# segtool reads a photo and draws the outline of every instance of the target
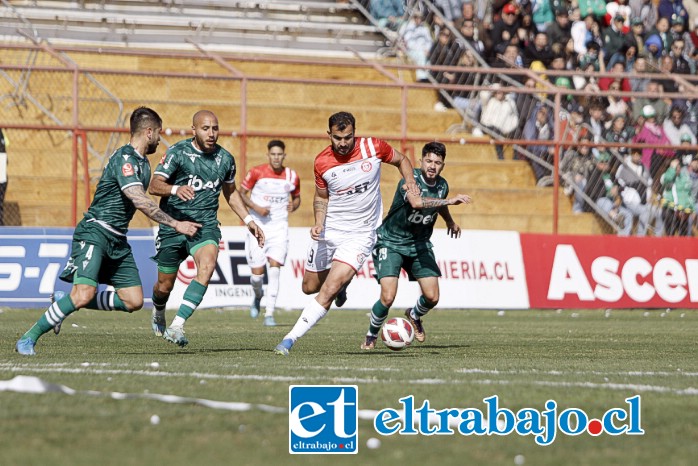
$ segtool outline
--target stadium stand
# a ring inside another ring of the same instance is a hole
[[[405,59],[398,40],[376,27],[374,18],[363,19],[365,2],[280,1],[258,2],[172,1],[61,2],[3,1],[1,32],[8,41],[50,39],[54,53],[36,47],[33,51],[19,47],[3,50],[2,64],[29,65],[29,71],[3,70],[3,99],[28,121],[64,126],[72,124],[70,100],[71,74],[43,73],[36,67],[51,66],[82,70],[79,124],[84,127],[122,127],[128,109],[142,102],[142,89],[149,89],[153,103],[176,133],[166,138],[171,143],[179,138],[178,130],[187,129],[192,112],[202,105],[213,109],[221,117],[226,133],[247,134],[245,141],[225,135],[221,142],[241,156],[242,167],[259,163],[265,140],[279,132],[295,139],[289,150],[305,156],[296,168],[310,174],[309,160],[326,141],[310,138],[326,125],[326,116],[341,107],[356,114],[360,132],[387,139],[414,155],[426,140],[437,139],[449,143],[449,171],[453,190],[468,192],[480,199],[460,221],[469,228],[549,232],[553,230],[553,195],[550,187],[536,187],[526,160],[534,158],[522,143],[504,145],[505,160],[497,165],[492,145],[458,144],[461,136],[474,143],[505,139],[502,135],[481,126],[470,108],[434,112],[434,87],[427,84],[411,87],[415,67],[393,65]],[[530,96],[536,102],[551,106],[553,93],[517,94],[523,80],[513,67],[505,73],[477,56],[478,78],[464,83],[459,96],[478,97],[480,87],[500,83],[518,96]],[[45,200],[36,200],[34,209],[28,199],[33,191],[39,197],[44,187],[56,183],[52,202],[73,189],[64,182],[70,178],[70,163],[63,174],[32,187],[28,182],[20,212],[24,224],[47,224],[43,209],[64,225],[68,219],[41,205]],[[614,228],[607,218],[590,214],[572,215],[570,198],[557,196],[557,232],[600,233]],[[120,139],[112,133],[88,133],[89,177],[94,181],[105,158]],[[58,130],[44,133],[48,146],[68,151],[73,139]],[[459,47],[469,51],[473,43],[460,34],[461,28],[445,24],[459,40]],[[329,38],[323,47],[305,47],[303,40],[319,36]],[[428,22],[441,15],[429,2],[408,2],[428,9]],[[446,103],[454,104],[452,85],[437,88]],[[350,39],[372,35],[372,46],[361,48]],[[341,60],[293,59],[304,55],[333,55]],[[228,19],[226,28],[223,39],[218,37],[217,20]],[[529,74],[534,86],[546,86],[547,78]],[[308,224],[312,218],[299,214],[292,222]],[[312,199],[312,184],[305,183],[303,197]],[[260,40],[249,31],[265,23]],[[525,101],[519,109],[521,117],[531,112]],[[31,157],[27,152],[27,167],[38,164]],[[394,180],[385,179],[389,197]],[[503,57],[502,68],[516,64]],[[374,55],[390,58],[365,61]],[[146,53],[139,46],[144,44],[151,46]],[[257,55],[237,55],[243,50]],[[55,92],[59,84],[67,93]],[[471,130],[485,136],[473,138]],[[34,146],[40,139],[32,132]],[[83,46],[98,43],[100,48]]]
[[[385,38],[375,26],[368,24],[354,4],[330,1],[303,0],[243,1],[208,0],[120,0],[106,2],[99,0],[60,1],[22,0],[9,2],[11,7],[1,8],[0,35],[13,36],[18,28],[38,37],[48,37],[75,44],[121,45],[130,47],[159,46],[168,49],[190,49],[189,40],[217,50],[260,51],[284,50],[292,54],[350,56],[349,48],[361,53],[372,54],[386,45]]]

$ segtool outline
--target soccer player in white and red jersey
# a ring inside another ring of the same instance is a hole
[[[255,222],[262,227],[265,234],[264,247],[259,247],[257,240],[249,233],[246,239],[246,257],[252,273],[250,280],[255,295],[250,310],[250,317],[255,318],[259,315],[261,299],[264,294],[262,289],[265,267],[267,268],[268,279],[264,322],[264,326],[275,326],[274,314],[279,288],[280,267],[284,265],[288,250],[288,215],[299,208],[301,200],[300,195],[300,182],[297,172],[283,165],[286,155],[284,142],[280,140],[271,140],[267,145],[269,163],[253,167],[246,175],[241,185],[242,198]]]
[[[276,354],[287,355],[293,344],[327,314],[332,302],[351,280],[369,256],[376,241],[376,229],[381,222],[382,210],[382,200],[380,190],[381,163],[388,163],[397,167],[405,181],[405,190],[415,195],[422,195],[414,179],[411,161],[384,141],[374,138],[355,138],[355,118],[351,113],[339,112],[329,117],[329,134],[331,144],[315,158],[314,167],[316,189],[313,205],[315,224],[310,231],[312,242],[309,247],[302,287],[305,294],[319,293],[306,306],[292,329],[275,348]]]

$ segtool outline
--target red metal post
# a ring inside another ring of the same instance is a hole
[[[407,86],[403,84],[401,87],[401,136],[401,142],[404,148],[407,142],[407,128],[408,116],[407,112],[408,102],[408,91]],[[413,165],[415,160],[412,160]]]
[[[555,143],[553,157],[554,155],[552,176],[553,182],[553,234],[558,234],[559,208],[559,178],[560,144],[560,114],[561,106],[560,104],[561,94],[556,91],[554,103],[554,135]]]
[[[246,172],[247,158],[247,140],[248,136],[247,131],[247,87],[248,81],[246,77],[243,77],[241,81],[241,99],[240,122],[240,165],[239,170],[241,179],[245,176]]]
[[[76,131],[72,131],[72,150],[71,177],[72,181],[71,204],[71,220],[72,226],[76,226],[77,222],[77,175],[78,153],[78,142],[77,140],[78,136]]]
[[[84,194],[84,210],[86,211],[89,206],[91,201],[90,178],[89,173],[88,158],[88,152],[86,132],[82,130],[78,132],[82,142],[82,156],[83,172]]]
[[[73,171],[72,175],[73,179],[72,208],[72,225],[76,227],[77,221],[77,200],[78,178],[77,168],[78,162],[78,145],[79,109],[79,70],[76,65],[73,69],[73,116],[72,120],[73,130],[73,160],[72,167]]]

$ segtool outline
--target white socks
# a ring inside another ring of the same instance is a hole
[[[183,326],[186,321],[187,320],[182,317],[178,316],[175,316],[172,322],[171,326],[174,327],[183,327]]]
[[[273,316],[275,310],[275,306],[278,294],[280,282],[279,278],[280,276],[280,267],[267,267],[268,281],[266,292],[265,309],[265,317]]]
[[[327,314],[328,310],[323,307],[313,298],[306,307],[305,307],[296,323],[292,329],[283,339],[290,339],[294,342],[305,334],[319,321]]]
[[[256,298],[261,298],[263,293],[262,287],[264,275],[260,275],[252,274],[250,277],[250,283],[253,289]]]

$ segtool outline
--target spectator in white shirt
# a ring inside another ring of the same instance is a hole
[[[669,118],[665,119],[662,126],[667,137],[670,141],[672,145],[680,145],[683,140],[684,135],[688,137],[691,145],[696,145],[696,137],[692,132],[689,126],[683,122],[685,114],[682,108],[675,106],[671,108]]]

